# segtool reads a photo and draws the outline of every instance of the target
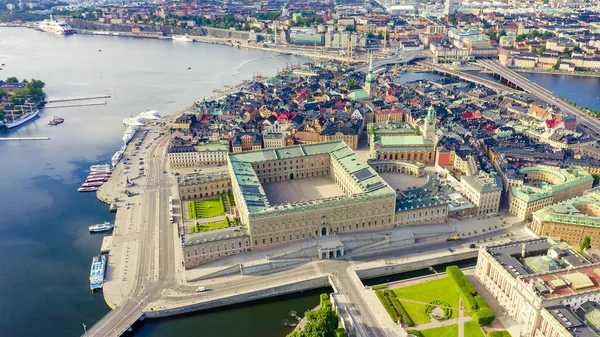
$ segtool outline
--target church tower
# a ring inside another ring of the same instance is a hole
[[[372,97],[375,91],[375,89],[377,82],[375,76],[373,72],[373,57],[371,53],[370,58],[369,67],[369,71],[367,75],[365,80],[365,84],[364,88],[367,93],[368,93],[369,97]]]
[[[423,126],[423,130],[424,132],[423,137],[430,140],[435,141],[436,123],[436,114],[435,109],[431,106],[430,106],[427,113]]]

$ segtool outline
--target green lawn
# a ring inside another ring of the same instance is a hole
[[[469,321],[464,324],[464,332],[465,336],[474,337],[485,337],[481,329],[478,324],[474,321]]]
[[[191,227],[190,230],[191,233],[200,232],[205,230],[209,230],[222,228],[226,228],[228,224],[227,220],[225,219],[226,220],[219,221],[203,224],[196,225]]]
[[[421,302],[428,303],[434,300],[441,300],[449,304],[451,307],[458,308],[458,295],[453,286],[448,278],[435,280],[393,290],[394,294],[399,298],[412,300]],[[422,324],[429,323],[431,320],[425,311],[425,305],[399,300],[415,324]],[[450,318],[454,318],[458,317],[458,310],[453,310]]]
[[[205,218],[209,218],[219,216],[225,214],[225,209],[224,202],[222,198],[218,198],[214,199],[204,200],[191,201],[187,203],[188,211],[188,219]]]
[[[423,337],[458,337],[458,327],[455,323],[454,325],[444,326],[436,328],[425,330],[421,330],[420,332],[422,333]],[[471,337],[471,335],[469,335],[465,330],[465,336]]]
[[[451,307],[458,308],[459,298],[458,294],[455,290],[453,285],[448,278],[444,278],[436,280],[429,281],[414,285],[393,290],[394,294],[399,298],[408,299],[428,303],[434,300],[441,300],[449,304]]]

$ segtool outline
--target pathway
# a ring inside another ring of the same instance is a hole
[[[464,307],[463,302],[461,297],[459,297],[459,308],[458,327],[458,337],[464,337],[464,325],[465,321],[464,312]]]

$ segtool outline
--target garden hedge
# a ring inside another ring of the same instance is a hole
[[[482,309],[476,311],[472,313],[472,316],[475,322],[480,325],[485,325],[490,323],[495,319],[495,315],[493,312],[490,308],[480,308]]]
[[[335,330],[335,337],[346,337],[348,336],[346,330],[343,328],[339,328]]]
[[[385,309],[388,313],[393,321],[395,322],[397,319],[399,314],[395,308],[392,304],[390,299],[386,296],[384,295],[383,291],[379,290],[375,292],[380,301],[383,305]]]
[[[510,333],[508,331],[504,330],[501,330],[497,331],[492,331],[487,334],[487,337],[511,337]]]
[[[466,309],[471,311],[474,320],[480,325],[485,325],[490,323],[495,319],[495,315],[483,297],[477,296],[477,292],[475,288],[466,277],[458,266],[447,266],[446,271],[448,277],[454,285],[457,292],[462,299]]]
[[[387,288],[387,284],[382,284],[374,286],[370,289],[375,290],[380,290],[385,289]]]
[[[409,335],[410,334],[411,334],[417,337],[423,337],[423,335],[420,331],[416,330],[411,330],[407,331]]]
[[[385,290],[384,293],[386,296],[390,301],[392,305],[398,314],[398,315],[402,317],[405,323],[408,327],[412,327],[415,325],[411,318],[408,314],[405,309],[399,301],[391,290]],[[393,320],[396,321],[398,317],[398,316]]]

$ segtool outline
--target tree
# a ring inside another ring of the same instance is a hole
[[[599,182],[600,184],[600,175],[596,174],[592,174],[593,180],[593,186],[598,185]]]
[[[345,31],[350,32],[356,32],[356,26],[352,25],[347,26],[345,27]]]
[[[12,84],[16,84],[20,82],[19,81],[16,77],[9,77],[6,79],[6,83]]]
[[[376,133],[375,128],[373,124],[371,124],[369,128],[369,136],[375,136]]]
[[[420,136],[420,131],[418,126],[416,124],[414,127],[414,135],[418,136],[419,134]]]
[[[589,236],[585,236],[583,240],[580,245],[580,252],[583,252],[584,248],[585,249],[591,248],[591,237]]]

